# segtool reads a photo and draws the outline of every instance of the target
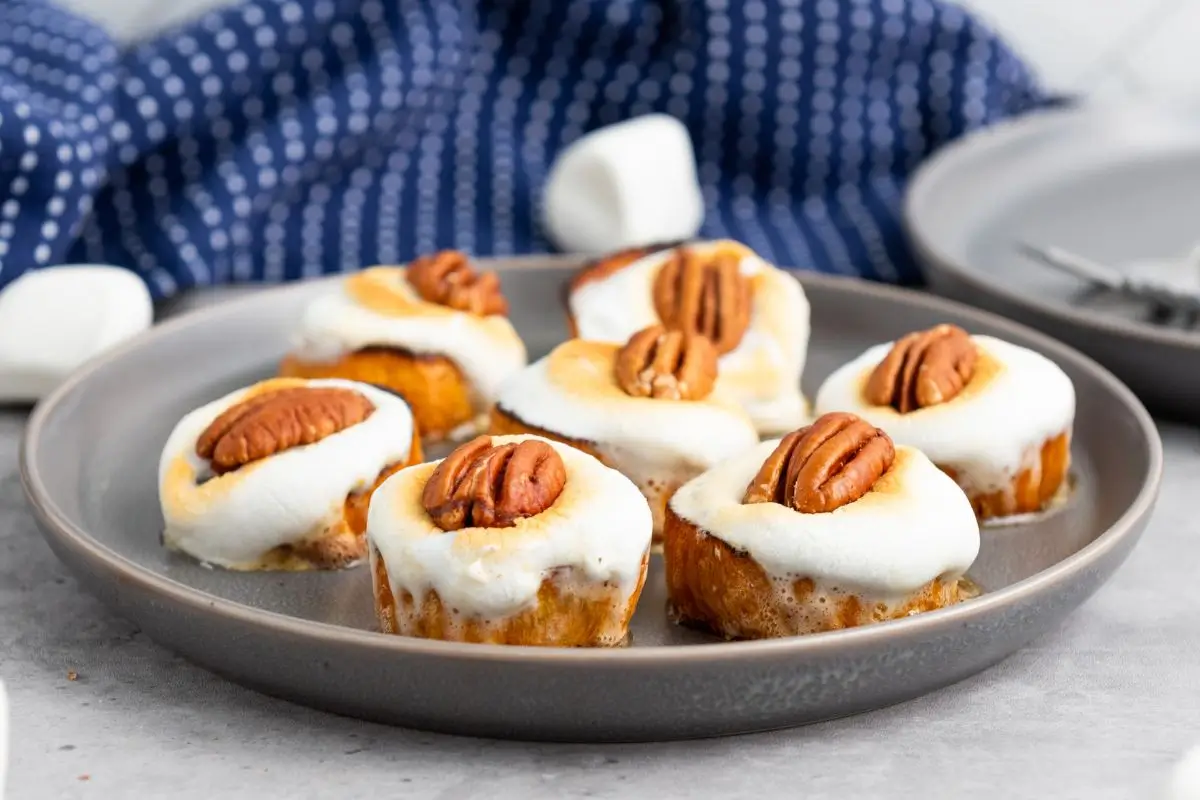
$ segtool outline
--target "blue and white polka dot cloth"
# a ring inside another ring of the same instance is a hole
[[[693,136],[707,208],[704,235],[735,237],[782,265],[905,283],[920,277],[900,235],[898,214],[905,178],[929,152],[965,132],[1037,105],[1043,100],[1027,70],[990,31],[957,6],[929,0],[254,0],[213,12],[156,40],[123,51],[98,27],[44,0],[0,1],[0,287],[27,269],[67,262],[106,262],[134,268],[160,298],[190,286],[232,281],[278,281],[402,260],[434,248],[455,247],[484,256],[549,250],[538,222],[541,187],[554,154],[589,129],[656,110],[682,119]]]

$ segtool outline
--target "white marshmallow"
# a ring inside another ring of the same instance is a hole
[[[819,390],[815,402],[816,415],[837,411],[852,412],[888,433],[896,443],[918,448],[941,466],[954,468],[962,485],[976,491],[993,491],[1005,488],[1039,453],[1044,442],[1072,428],[1075,409],[1075,391],[1070,379],[1054,362],[1034,351],[988,336],[972,336],[977,349],[995,365],[995,370],[977,390],[971,386],[945,403],[902,414],[889,407],[874,406],[865,399],[863,388],[874,368],[889,352],[893,343],[876,345],[831,374]]]
[[[1173,769],[1162,796],[1163,800],[1200,800],[1200,745],[1196,745],[1186,752]]]
[[[177,424],[163,449],[159,469],[159,496],[165,523],[163,538],[167,547],[187,553],[201,562],[236,569],[250,569],[260,565],[264,556],[277,547],[303,540],[341,518],[346,497],[371,487],[385,467],[409,461],[414,423],[407,404],[395,395],[364,384],[342,380],[273,379],[229,394],[190,412]],[[362,421],[310,445],[293,448],[200,483],[210,472],[210,465],[195,453],[197,440],[211,422],[265,382],[282,388],[292,385],[350,388],[362,394],[375,405],[375,411]]]
[[[628,396],[612,377],[618,345],[584,340],[569,340],[506,382],[497,402],[499,407],[528,425],[592,444],[613,466],[644,488],[661,483],[687,480],[728,457],[755,446],[759,440],[752,422],[736,402],[715,392],[702,400],[670,400]]]
[[[811,578],[819,589],[856,592],[883,603],[896,603],[937,578],[957,579],[971,566],[979,550],[979,528],[971,505],[956,483],[914,448],[897,446],[893,468],[868,494],[831,512],[805,514],[775,503],[742,504],[745,489],[780,442],[773,439],[726,461],[684,485],[668,504],[677,515],[737,550],[748,553],[771,577],[787,582],[800,578]]]
[[[393,594],[420,597],[433,588],[446,608],[454,608],[462,618],[500,619],[519,612],[533,604],[544,578],[557,568],[577,568],[588,580],[618,586],[624,603],[638,586],[642,563],[651,543],[652,513],[636,486],[627,478],[591,456],[566,445],[531,436],[496,436],[491,438],[494,445],[533,439],[545,440],[562,457],[567,477],[562,493],[551,507],[536,516],[518,520],[512,528],[468,528],[447,532],[436,526],[420,503],[423,490],[439,461],[408,467],[388,478],[372,495],[367,524],[367,537],[385,563]]]
[[[508,380],[497,401],[498,407],[526,424],[556,434],[587,442],[607,463],[635,482],[645,495],[655,514],[655,531],[662,530],[662,496],[726,458],[755,446],[759,439],[753,423],[737,403],[715,391],[703,400],[670,400],[628,396],[617,383],[614,374],[618,345],[577,339],[562,343],[550,354]]]
[[[143,281],[130,270],[100,265],[64,265],[25,273],[0,292],[0,402],[34,402],[49,393],[77,368],[93,357],[149,327],[153,320],[153,307],[150,295]]]
[[[334,360],[358,349],[370,346],[392,346],[423,354],[444,355],[461,368],[469,382],[480,410],[486,410],[495,399],[504,380],[525,366],[527,359],[525,347],[508,319],[502,316],[480,317],[422,301],[408,283],[403,268],[376,267],[364,271],[351,278],[362,290],[385,295],[382,301],[398,303],[404,311],[390,314],[366,307],[347,290],[348,282],[338,290],[315,299],[306,309],[300,321],[295,354],[302,358],[315,361]]]
[[[590,132],[562,150],[552,165],[545,185],[543,225],[559,249],[569,252],[599,254],[629,247],[692,238],[699,232],[704,216],[704,204],[696,172],[695,157],[687,129],[677,120],[664,114],[649,114]]]
[[[6,780],[9,745],[9,712],[7,695],[4,683],[0,680],[0,800],[4,798]]]

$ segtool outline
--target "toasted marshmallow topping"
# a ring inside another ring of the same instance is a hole
[[[807,421],[808,409],[799,387],[808,347],[810,309],[801,285],[784,271],[772,266],[741,244],[728,240],[685,245],[691,250],[733,251],[741,252],[740,271],[751,279],[753,303],[750,325],[738,347],[720,358],[717,388],[742,405],[762,435],[775,435],[791,430]],[[569,295],[568,304],[579,338],[624,344],[638,330],[660,322],[653,303],[653,285],[659,269],[675,252],[669,248],[649,255],[607,276],[585,281]]]
[[[971,566],[979,550],[979,529],[972,507],[959,486],[914,448],[897,446],[894,464],[863,497],[827,513],[806,514],[776,503],[742,504],[745,488],[780,441],[774,439],[731,459],[684,485],[669,502],[673,512],[709,535],[752,557],[787,593],[793,580],[811,578],[820,591],[836,594],[858,593],[884,603],[895,603],[936,579],[956,580]]]
[[[409,460],[414,424],[408,406],[398,397],[366,385],[342,380],[272,379],[231,393],[189,413],[175,426],[163,450],[159,467],[159,498],[165,522],[164,541],[167,546],[185,552],[203,562],[230,568],[254,568],[273,548],[306,540],[341,520],[346,497],[370,488],[385,468]],[[224,411],[258,393],[296,386],[326,386],[352,389],[367,397],[376,408],[365,420],[311,444],[289,449],[215,477],[208,463],[196,454],[196,442],[203,431]]]
[[[961,483],[974,491],[994,491],[1007,487],[1019,472],[1040,457],[1042,443],[1072,429],[1075,410],[1075,391],[1069,378],[1056,364],[1034,351],[988,336],[971,336],[980,353],[973,377],[960,393],[946,402],[902,414],[889,406],[874,406],[866,400],[865,386],[873,369],[890,351],[892,343],[876,345],[833,373],[820,388],[816,400],[816,411],[821,414],[836,410],[852,412],[887,432],[896,443],[918,448],[938,465],[954,469]]]
[[[609,462],[626,474],[677,468],[700,472],[727,457],[754,446],[759,441],[752,422],[738,404],[718,390],[701,400],[672,400],[630,396],[621,389],[612,376],[618,345],[573,339],[560,345],[549,355],[521,371],[506,384],[497,402],[501,409],[529,425],[596,445],[597,450],[614,456]]]
[[[318,298],[309,305],[301,320],[299,338],[295,350],[297,356],[310,361],[332,361],[348,353],[370,346],[392,347],[420,354],[445,356],[460,366],[482,407],[491,406],[504,380],[526,364],[526,349],[511,323],[503,316],[482,317],[425,301],[416,294],[405,278],[405,269],[396,267],[374,267],[347,278],[340,289]]]
[[[619,604],[623,609],[639,584],[642,563],[651,541],[651,510],[630,480],[586,454],[562,444],[549,441],[562,458],[568,475],[562,493],[549,509],[506,528],[469,528],[448,532],[436,527],[422,505],[422,492],[439,461],[406,468],[387,479],[373,495],[368,516],[368,540],[385,564],[394,596],[407,592],[417,599],[430,590],[436,591],[444,607],[464,617],[503,618],[535,604],[540,584],[558,568],[572,568],[587,580],[619,587]],[[539,437],[498,435],[491,440],[497,445]]]

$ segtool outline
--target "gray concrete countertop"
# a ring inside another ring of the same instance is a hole
[[[1160,503],[1141,544],[1118,574],[1059,629],[981,676],[906,704],[858,717],[787,732],[661,745],[541,745],[466,739],[394,729],[320,713],[248,691],[191,665],[159,646],[86,593],[50,553],[26,508],[17,473],[17,456],[25,415],[0,412],[0,674],[10,690],[13,740],[7,798],[175,798],[179,800],[301,798],[681,797],[930,798],[1153,798],[1183,750],[1200,741],[1200,586],[1200,526],[1193,500],[1200,482],[1200,430],[1163,424],[1167,468]]]

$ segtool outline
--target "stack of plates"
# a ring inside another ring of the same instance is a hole
[[[906,229],[935,291],[1000,313],[1040,329],[1094,357],[1121,378],[1157,413],[1200,422],[1200,327],[1185,315],[1168,317],[1148,305],[1097,291],[1021,255],[1016,244],[1054,245],[1115,267],[1146,260],[1180,259],[1179,269],[1189,269],[1183,259],[1200,241],[1200,113],[1139,108],[1075,108],[1041,112],[1000,124],[944,148],[913,177],[906,203]]]

